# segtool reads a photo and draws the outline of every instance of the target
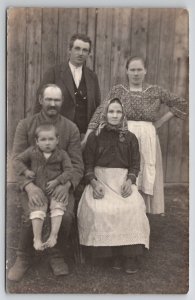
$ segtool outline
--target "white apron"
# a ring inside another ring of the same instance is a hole
[[[150,231],[149,224],[145,211],[145,205],[144,200],[138,191],[136,186],[132,184],[132,195],[126,198],[123,198],[120,193],[121,186],[126,179],[127,173],[127,169],[115,168],[109,168],[95,167],[95,174],[98,180],[103,184],[105,191],[105,195],[103,199],[93,199],[93,188],[89,184],[85,189],[79,203],[77,216],[78,218],[78,224],[80,244],[88,246],[118,246],[127,245],[144,244],[146,248],[149,248],[149,235]]]
[[[135,134],[138,140],[141,158],[139,175],[137,181],[139,191],[140,190],[146,194],[151,195],[153,195],[154,191],[154,185],[156,173],[156,130],[154,126],[151,122],[139,121],[128,121],[128,130]]]

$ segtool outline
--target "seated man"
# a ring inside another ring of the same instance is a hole
[[[55,246],[48,250],[50,257],[50,264],[53,271],[54,275],[67,275],[69,272],[68,267],[64,260],[65,247],[66,241],[69,236],[72,222],[74,219],[74,199],[73,192],[80,181],[83,175],[84,166],[83,165],[80,141],[80,135],[77,126],[71,121],[67,119],[60,114],[60,110],[63,102],[62,91],[56,84],[49,84],[42,87],[39,98],[42,108],[41,112],[20,121],[16,129],[13,147],[13,153],[14,157],[29,147],[35,145],[35,131],[38,126],[45,123],[50,123],[54,124],[58,131],[59,135],[59,146],[67,152],[71,160],[73,171],[72,179],[63,184],[57,186],[52,193],[52,198],[58,201],[63,201],[66,205],[66,210],[64,213],[60,230],[57,242]],[[43,202],[45,197],[41,189],[23,175],[19,175],[18,181],[21,189],[25,195],[21,196],[21,202],[23,210],[23,220],[21,229],[16,261],[12,268],[8,271],[8,280],[20,281],[26,272],[30,267],[32,263],[33,245],[33,239],[32,224],[29,218],[29,211],[26,193],[30,202],[39,204]]]

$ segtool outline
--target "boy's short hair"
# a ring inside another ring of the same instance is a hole
[[[56,137],[59,137],[59,134],[57,129],[53,124],[47,123],[45,123],[40,125],[36,128],[35,133],[35,138],[38,139],[39,135],[40,132],[45,131],[49,131],[54,130],[55,132]]]

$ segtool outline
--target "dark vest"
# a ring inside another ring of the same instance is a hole
[[[74,88],[75,99],[76,101],[75,116],[74,121],[77,126],[78,126],[80,133],[85,133],[87,129],[88,124],[87,119],[87,91],[84,74],[82,71],[82,77],[78,88],[77,88],[73,78]]]

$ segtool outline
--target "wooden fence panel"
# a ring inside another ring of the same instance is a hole
[[[147,70],[146,81],[152,84],[156,84],[157,83],[158,73],[159,53],[160,47],[160,42],[159,44],[160,38],[160,26],[161,14],[162,10],[160,9],[152,9],[150,10],[149,11],[148,24],[148,28],[147,49]]]
[[[157,77],[157,83],[161,86],[167,89],[171,89],[170,83],[171,75],[172,67],[171,69],[172,61],[173,46],[174,34],[174,19],[175,9],[163,9],[162,11],[161,18],[160,23],[161,21],[160,28],[160,40],[159,59]],[[159,130],[159,136],[161,144],[162,153],[163,159],[163,166],[164,174],[166,174],[166,161],[168,153],[167,154],[168,136],[168,122]],[[167,107],[162,107],[161,114],[163,114],[168,111]]]
[[[132,14],[132,25],[131,44],[131,55],[136,55],[140,56],[141,55],[144,59],[146,58],[147,40],[148,20],[148,9],[133,9]]]
[[[50,67],[56,64],[57,62],[57,58],[58,38],[58,9],[54,8],[43,8],[43,18],[42,23],[43,21],[42,34],[42,74]]]
[[[188,132],[185,131],[189,128],[179,119],[175,118],[169,122],[169,132],[168,141],[169,139],[168,147],[167,164],[166,181],[171,182],[180,182],[182,177],[183,177],[182,181],[188,181],[188,172],[187,161],[188,151],[187,149],[188,145],[187,136]],[[173,56],[174,64],[174,70],[172,75],[173,87],[173,91],[177,94],[185,97],[187,96],[186,89],[188,77],[188,67],[186,58],[188,54],[188,37],[186,34],[186,28],[188,28],[188,16],[186,10],[177,10],[176,13],[175,32],[174,37],[175,37],[173,46],[174,48]],[[183,157],[182,153],[186,153]],[[187,123],[187,119],[185,122]]]
[[[123,82],[123,84],[126,80],[126,71],[125,67],[127,58],[130,56],[130,50],[131,22],[131,18],[132,10],[130,9],[122,9],[116,8],[114,9],[113,10],[113,27],[112,42],[112,46],[111,53],[112,51],[111,60],[111,67],[110,65],[111,73],[110,86],[113,86],[115,84]]]
[[[26,42],[26,84],[25,89],[26,87],[25,108],[25,115],[27,116],[32,115],[33,111],[34,104],[36,100],[36,90],[39,85],[41,77],[41,41],[42,19],[42,8],[28,8],[27,11],[27,19]]]
[[[88,11],[87,8],[81,8],[80,7],[79,12],[77,23],[77,30],[79,33],[86,34],[87,32],[88,15]]]
[[[7,136],[7,177],[9,182],[14,180],[13,174],[12,165],[10,161],[11,152],[15,130],[19,120],[23,118],[25,114],[24,110],[25,104],[24,100],[25,98],[25,64],[26,54],[25,50],[26,46],[26,9],[22,8],[16,10],[11,8],[7,12],[8,19],[7,42],[8,53],[7,58],[7,130],[9,134]]]
[[[87,30],[87,34],[90,38],[92,42],[92,47],[91,52],[89,55],[87,62],[87,66],[91,69],[95,71],[95,66],[96,48],[96,31],[97,13],[97,9],[95,8],[89,8],[88,11],[88,15]]]
[[[7,78],[8,90],[7,94],[8,98],[8,128],[9,132],[8,141],[8,149],[12,144],[13,138],[15,131],[16,126],[19,120],[23,118],[25,114],[24,115],[25,82],[25,64],[26,54],[25,50],[26,46],[26,9],[20,9],[16,10],[11,8],[8,11],[8,27],[7,46],[9,50],[7,58]]]
[[[113,17],[112,13],[112,9],[108,9],[102,8],[103,9],[98,9],[97,27],[96,42],[96,65],[95,69],[98,76],[101,89],[102,100],[103,99],[104,99],[108,92],[110,85],[110,76],[111,78],[110,69],[111,50],[112,32],[112,21]]]
[[[72,20],[77,20],[78,18],[78,9],[76,8],[60,8],[59,11],[59,19],[58,38],[58,45],[57,62],[58,64],[67,61],[69,53],[69,41],[71,37],[74,33],[77,33],[77,22]]]

